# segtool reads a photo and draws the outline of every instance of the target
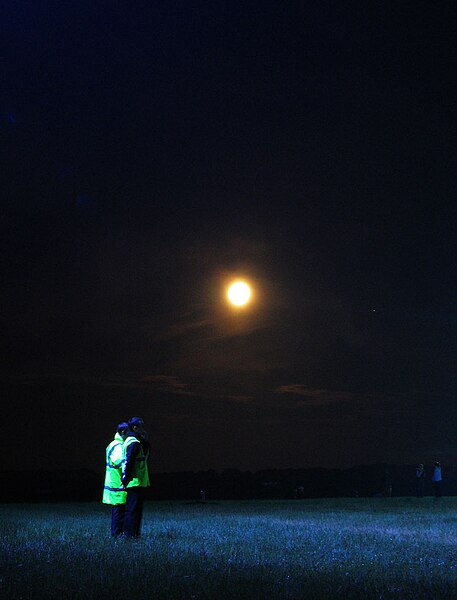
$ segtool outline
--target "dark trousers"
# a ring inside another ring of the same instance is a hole
[[[112,505],[111,522],[111,535],[114,537],[118,536],[122,534],[124,529],[124,525],[125,505],[124,504],[120,505]]]
[[[425,482],[423,477],[419,478],[418,477],[416,483],[417,489],[417,497],[422,497],[424,496],[424,492]]]
[[[439,498],[442,494],[441,487],[441,481],[435,481],[433,482],[434,488],[434,493],[435,497]]]
[[[144,497],[144,488],[140,487],[134,487],[130,488],[127,488],[127,496],[125,508],[124,527],[124,535],[127,537],[139,537],[140,533],[141,523],[143,511]]]

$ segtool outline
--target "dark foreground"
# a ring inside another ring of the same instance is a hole
[[[99,504],[0,505],[0,597],[23,599],[156,598],[170,599],[247,598],[383,598],[457,598],[457,499],[380,498],[376,499],[344,499],[202,503],[147,503],[142,537],[139,541],[113,540],[109,537],[109,509]]]

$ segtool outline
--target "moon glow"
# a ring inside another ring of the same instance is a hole
[[[237,306],[242,306],[246,304],[249,300],[251,295],[251,291],[249,286],[245,282],[241,281],[237,281],[230,286],[228,290],[228,297],[231,303]]]

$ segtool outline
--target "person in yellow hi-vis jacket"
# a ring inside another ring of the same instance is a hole
[[[106,447],[106,470],[102,503],[108,504],[112,506],[111,519],[111,536],[116,537],[123,534],[124,524],[125,507],[127,494],[121,480],[123,468],[123,447],[128,431],[128,423],[122,422],[117,427],[117,431],[113,441]]]
[[[149,486],[149,476],[147,463],[150,448],[146,432],[144,428],[144,421],[138,417],[133,417],[128,422],[129,430],[123,446],[123,463],[122,483],[126,489],[127,493],[124,522],[124,536],[138,538],[140,534],[144,500],[144,489]]]

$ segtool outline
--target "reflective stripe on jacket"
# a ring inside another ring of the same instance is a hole
[[[106,449],[106,471],[102,503],[114,505],[125,504],[127,495],[122,485],[121,480],[123,461],[123,440],[119,433],[116,433],[114,440],[110,443]]]

